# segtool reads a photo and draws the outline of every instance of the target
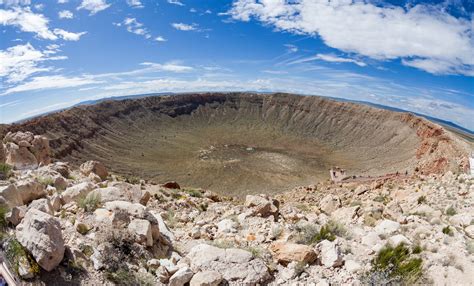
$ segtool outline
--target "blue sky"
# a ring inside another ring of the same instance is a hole
[[[452,121],[474,131],[474,2],[470,0],[427,1],[337,0],[221,0],[217,1],[187,0],[38,0],[0,0],[0,122],[7,123],[50,111],[71,106],[81,101],[114,96],[159,92],[220,91],[282,91],[368,101],[401,108]]]

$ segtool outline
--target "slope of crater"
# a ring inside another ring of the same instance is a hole
[[[50,137],[55,158],[70,161],[74,166],[91,159],[101,161],[114,172],[158,181],[175,180],[187,186],[202,187],[230,195],[242,195],[248,193],[279,192],[300,185],[311,184],[328,177],[328,169],[333,166],[343,167],[352,175],[382,175],[388,173],[409,171],[436,172],[464,167],[468,145],[439,126],[410,114],[377,109],[372,107],[346,102],[340,102],[319,97],[282,94],[208,93],[150,97],[117,101],[106,101],[94,105],[77,107],[8,127],[8,130],[27,130]]]

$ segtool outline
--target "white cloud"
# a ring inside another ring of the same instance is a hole
[[[178,30],[183,31],[196,31],[197,29],[197,24],[194,23],[190,25],[189,24],[179,23],[171,23],[172,27]]]
[[[0,9],[0,24],[5,26],[9,25],[17,27],[24,32],[28,32],[35,33],[39,37],[45,39],[52,40],[56,40],[57,36],[53,32],[49,30],[48,26],[49,20],[43,15],[32,12],[30,8],[22,8],[16,7],[10,10]]]
[[[179,73],[188,72],[192,71],[194,69],[191,67],[182,65],[177,62],[170,62],[163,64],[153,63],[149,62],[145,62],[140,64],[143,66],[146,66],[150,68],[150,70],[159,71],[163,71]]]
[[[18,6],[29,5],[31,4],[31,0],[0,0],[0,5],[11,6]]]
[[[58,36],[64,40],[77,41],[86,32],[75,33],[66,31],[62,29],[55,29],[52,31],[48,28],[49,19],[43,15],[32,12],[30,8],[19,8],[17,7],[10,10],[6,10],[0,9],[0,24],[6,26],[8,25],[18,27],[21,31],[35,33],[39,37],[44,39],[53,40],[57,40]]]
[[[155,41],[161,42],[165,42],[168,40],[164,38],[165,37],[159,36],[155,38]]]
[[[60,75],[55,75],[51,76],[45,76],[35,77],[30,81],[8,89],[0,95],[6,95],[11,93],[20,92],[39,90],[48,89],[59,89],[64,88],[81,86],[86,85],[99,83],[101,82],[88,77],[68,77]]]
[[[341,57],[331,54],[317,54],[317,55],[310,57],[299,59],[289,63],[290,64],[302,63],[316,60],[320,60],[329,62],[338,63],[353,63],[359,66],[363,67],[367,66],[367,64],[361,61],[356,60],[348,58]]]
[[[140,0],[128,0],[126,1],[129,6],[133,8],[142,8],[144,7]]]
[[[68,0],[58,0],[58,2],[57,0],[58,4],[63,4],[68,3]]]
[[[35,7],[34,8],[37,10],[42,11],[44,8],[44,4],[37,4],[33,6]]]
[[[232,9],[228,12],[234,19],[245,21],[255,18],[266,24],[273,25],[278,30],[288,31],[294,33],[321,37],[325,44],[345,52],[353,53],[379,60],[403,59],[405,64],[430,72],[450,74],[454,73],[470,75],[474,67],[474,55],[473,24],[472,20],[454,17],[441,8],[433,6],[419,5],[406,8],[391,6],[377,6],[366,1],[356,1],[346,0],[332,1],[322,0],[278,1],[264,0],[260,1],[252,0],[238,0],[233,3]]]
[[[28,44],[14,46],[4,50],[0,50],[0,78],[6,78],[6,83],[16,83],[24,80],[33,74],[43,71],[50,71],[51,68],[40,66],[40,63],[50,60],[59,60],[66,59],[66,57],[49,57],[49,55],[57,52],[58,46],[53,46],[49,47],[48,50],[43,52],[35,49],[31,44],[27,43]],[[48,53],[47,51],[54,51],[53,53]]]
[[[298,51],[299,50],[298,47],[292,44],[286,44],[284,45],[287,49],[287,52],[292,53],[294,53]]]
[[[66,31],[62,29],[54,29],[54,33],[62,38],[67,41],[77,41],[79,40],[81,36],[85,35],[88,32],[83,32],[75,33]]]
[[[184,4],[178,0],[168,0],[166,1],[170,4],[172,4],[180,6],[185,6],[185,4]]]
[[[117,26],[125,26],[127,31],[134,34],[143,36],[147,39],[151,38],[151,34],[149,32],[144,26],[144,25],[136,20],[136,18],[132,18],[126,17],[122,23],[114,24]]]
[[[58,13],[58,17],[61,19],[72,19],[74,16],[72,12],[68,10],[63,10],[59,12]]]
[[[106,0],[82,0],[81,4],[78,8],[77,6],[77,10],[83,9],[88,10],[90,11],[90,15],[93,15],[97,13],[110,7],[111,5],[106,2]]]

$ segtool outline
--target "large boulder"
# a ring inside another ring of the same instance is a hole
[[[23,204],[27,204],[34,200],[45,197],[48,194],[45,190],[43,185],[36,181],[31,179],[27,179],[29,180],[21,181],[17,182],[16,185],[17,189],[20,194],[21,195]]]
[[[57,218],[36,209],[30,209],[25,215],[24,219],[16,228],[16,236],[19,242],[31,253],[35,260],[44,270],[49,271],[53,270],[63,259],[65,248],[60,223]]]
[[[329,215],[336,210],[341,207],[341,202],[339,197],[335,195],[329,194],[322,199],[319,204],[320,210]]]
[[[34,154],[29,151],[28,147],[24,146],[20,146],[12,142],[8,142],[5,146],[5,155],[6,153],[5,163],[14,167],[15,169],[20,170],[33,169],[38,167],[38,162]]]
[[[104,208],[110,211],[114,212],[118,212],[118,211],[127,213],[127,214],[136,218],[146,218],[149,214],[148,210],[143,205],[136,203],[132,203],[125,201],[111,201],[113,202],[109,202],[105,203]]]
[[[51,163],[51,158],[50,156],[51,152],[49,144],[49,140],[44,136],[39,135],[35,135],[31,143],[32,146],[30,148],[31,153],[33,153],[39,165],[47,165]]]
[[[312,247],[305,245],[299,244],[280,241],[276,241],[270,245],[270,250],[272,253],[274,258],[281,264],[286,265],[293,261],[305,263],[311,263],[315,261],[317,257],[315,252]]]
[[[196,273],[202,271],[215,271],[221,274],[223,279],[229,283],[237,285],[252,285],[265,283],[270,277],[268,269],[263,260],[255,257],[249,252],[241,249],[230,248],[228,249],[223,249],[213,246],[205,244],[199,244],[191,249],[186,258],[189,259],[192,271]]]
[[[221,274],[219,272],[210,270],[212,271],[204,271],[196,273],[192,278],[190,282],[190,286],[217,286],[221,283],[223,279]]]
[[[14,184],[10,184],[8,185],[0,186],[0,197],[2,197],[8,207],[12,208],[16,206],[19,206],[23,205],[23,201],[21,195]]]
[[[128,230],[135,235],[137,243],[143,244],[147,246],[153,246],[153,242],[152,231],[151,223],[147,220],[141,219],[133,219],[128,226]]]
[[[194,274],[190,268],[188,267],[185,267],[181,268],[172,275],[169,280],[169,286],[183,286],[190,281]]]
[[[80,166],[80,170],[83,175],[88,176],[92,173],[93,173],[97,175],[103,180],[107,179],[108,173],[108,172],[105,166],[100,162],[91,160],[84,163]]]
[[[95,187],[95,185],[89,182],[83,182],[68,188],[62,193],[62,197],[65,204],[72,202],[81,197],[86,197]]]
[[[253,209],[253,214],[258,214],[262,216],[263,217],[267,217],[271,215],[275,216],[276,215],[278,214],[279,210],[279,203],[277,200],[269,198],[268,196],[264,195],[247,195],[246,198],[245,202],[245,206]]]
[[[375,232],[380,235],[389,235],[394,233],[398,231],[400,227],[400,224],[397,222],[385,219],[376,225],[374,229]]]
[[[139,203],[145,206],[150,197],[149,191],[141,190],[140,186],[136,185],[129,184],[124,182],[113,182],[109,187],[97,189],[90,193],[89,196],[94,196],[99,195],[102,203],[114,201],[128,201],[134,203]]]

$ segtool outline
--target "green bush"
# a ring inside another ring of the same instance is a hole
[[[101,199],[101,198],[100,194],[96,193],[97,194],[90,194],[86,196],[80,197],[77,202],[78,206],[83,209],[87,212],[92,212],[96,210],[96,209],[100,207]]]
[[[3,231],[7,225],[6,216],[6,215],[9,211],[9,208],[5,205],[0,205],[0,231]]]
[[[451,216],[455,215],[457,213],[454,207],[452,206],[451,206],[447,209],[446,210],[446,215]]]
[[[334,226],[328,223],[319,229],[315,226],[309,224],[304,226],[299,229],[299,235],[297,239],[298,243],[309,245],[313,245],[320,242],[324,240],[334,241],[336,239],[336,235],[331,231],[334,231]]]
[[[418,196],[417,203],[420,204],[426,203],[426,197],[424,196],[420,196],[419,198]]]
[[[40,267],[29,253],[25,249],[16,239],[10,238],[6,243],[6,247],[5,252],[7,260],[8,260],[16,273],[16,274],[20,274],[18,272],[20,263],[22,260],[26,260],[29,263],[30,267],[29,271],[35,275],[40,274]]]
[[[200,197],[202,197],[202,193],[198,190],[192,189],[184,189],[183,191],[188,194],[192,197],[202,198]]]
[[[404,244],[400,244],[395,247],[388,245],[381,249],[377,255],[372,261],[372,272],[369,276],[375,273],[383,273],[385,274],[379,276],[385,276],[391,279],[396,284],[412,285],[422,277],[422,258],[413,258],[409,249]]]
[[[41,177],[37,178],[37,181],[41,184],[46,187],[47,186],[54,186],[55,181],[54,180],[52,177]]]
[[[0,163],[0,179],[3,180],[4,180],[10,177],[12,172],[12,167],[9,165],[4,163]]]
[[[447,226],[442,229],[443,234],[450,235],[448,236],[453,236],[453,232],[449,226]]]

